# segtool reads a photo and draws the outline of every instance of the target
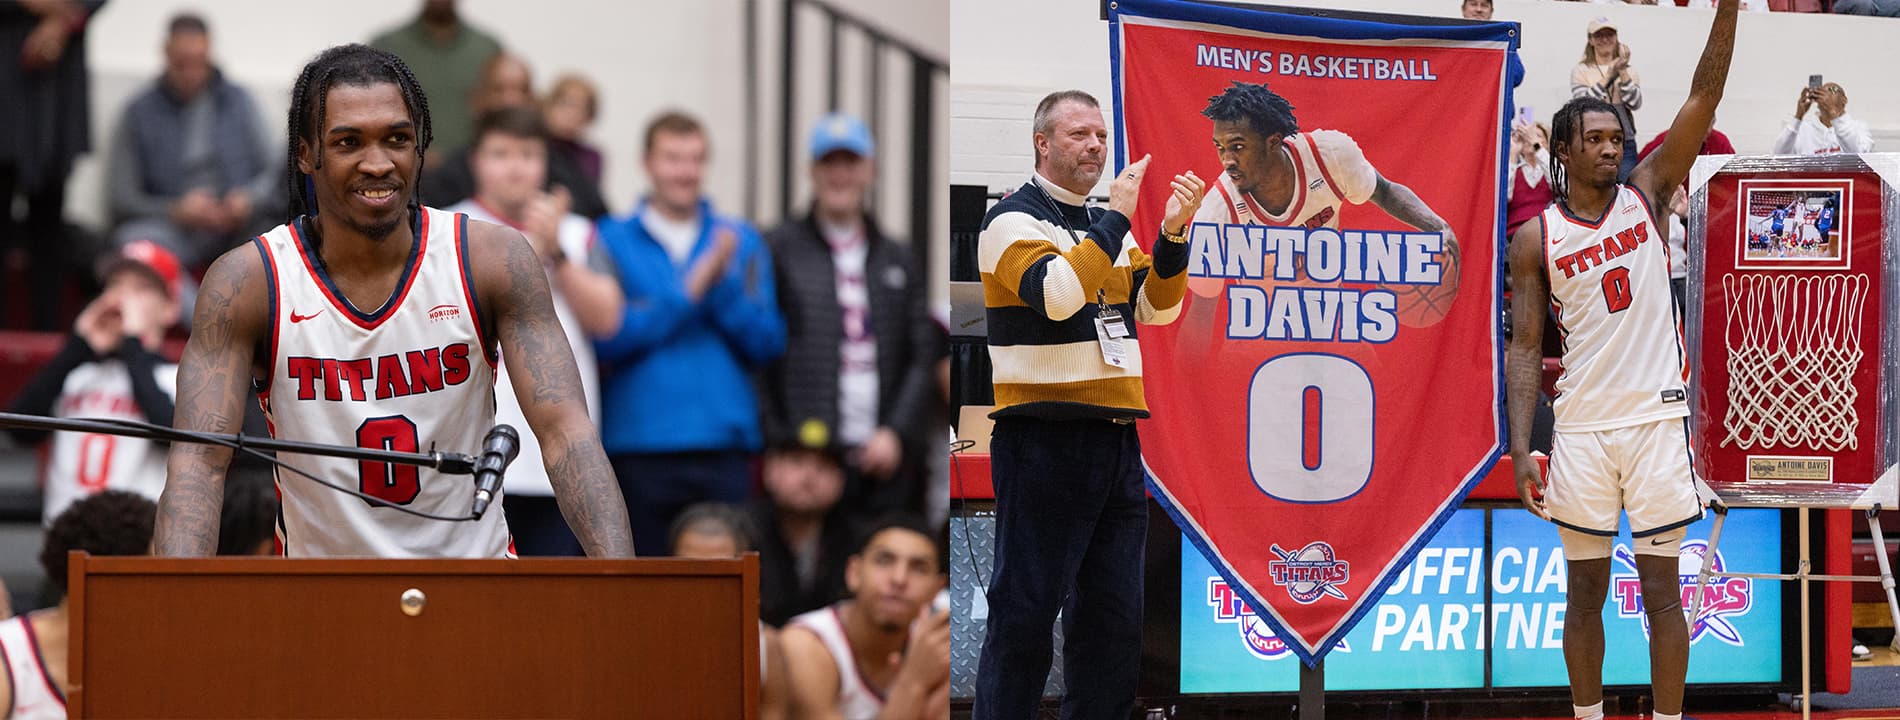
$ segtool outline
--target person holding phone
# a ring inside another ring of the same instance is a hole
[[[1619,181],[1626,179],[1638,161],[1635,138],[1636,130],[1633,120],[1633,112],[1642,106],[1643,98],[1640,77],[1630,64],[1632,53],[1629,46],[1620,42],[1616,25],[1609,17],[1598,17],[1589,24],[1582,58],[1572,71],[1571,84],[1573,98],[1587,97],[1604,101],[1613,107],[1623,130],[1624,148],[1617,176]]]
[[[1805,155],[1873,152],[1874,144],[1868,124],[1847,115],[1847,95],[1838,83],[1822,82],[1822,75],[1812,75],[1808,86],[1800,90],[1795,117],[1785,123],[1773,147],[1773,153]]]
[[[1548,177],[1549,157],[1548,153],[1549,131],[1545,123],[1535,122],[1527,112],[1520,115],[1512,130],[1511,177],[1507,207],[1506,228],[1507,236],[1536,215],[1554,199]]]

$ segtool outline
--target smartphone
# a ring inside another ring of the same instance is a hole
[[[1528,126],[1535,124],[1535,115],[1532,106],[1523,106],[1519,108],[1516,120],[1516,124]]]
[[[1808,84],[1809,89],[1819,89],[1823,84],[1823,76],[1819,74],[1809,75]]]

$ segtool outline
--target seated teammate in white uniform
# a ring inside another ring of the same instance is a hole
[[[1687,97],[1661,147],[1635,166],[1626,185],[1617,182],[1624,132],[1613,107],[1597,99],[1576,98],[1559,110],[1552,122],[1553,187],[1557,199],[1537,218],[1519,227],[1508,250],[1513,283],[1513,335],[1507,361],[1512,456],[1520,499],[1529,510],[1557,524],[1569,570],[1562,644],[1576,718],[1602,719],[1603,606],[1610,583],[1612,544],[1622,512],[1627,511],[1645,611],[1649,618],[1655,720],[1680,720],[1689,649],[1688,629],[1681,607],[1678,556],[1686,526],[1702,517],[1688,446],[1689,405],[1678,314],[1669,283],[1669,263],[1662,202],[1687,176],[1712,121],[1725,84],[1732,53],[1737,3],[1722,1]],[[1554,308],[1564,344],[1548,482],[1530,455],[1529,440],[1542,368],[1541,346],[1546,310]]]
[[[562,511],[589,556],[632,556],[627,509],[588,412],[568,340],[552,308],[542,258],[518,231],[422,206],[413,191],[431,138],[428,102],[401,58],[360,44],[330,48],[306,65],[292,92],[289,124],[291,221],[220,257],[206,277],[179,372],[176,427],[221,434],[235,431],[255,380],[274,435],[286,439],[404,451],[477,452],[494,420],[494,382],[498,363],[504,360]],[[358,494],[349,494],[279,471],[282,500],[281,548],[290,556],[503,557],[512,553],[502,512],[492,510],[476,523],[418,517],[467,517],[473,493],[469,479],[416,468],[285,453],[283,463]],[[216,547],[227,447],[175,443],[156,528],[155,551],[168,556],[209,555]]]
[[[852,598],[792,618],[780,635],[792,680],[794,717],[848,720],[912,720],[949,717],[949,613],[931,608],[931,602],[947,582],[940,541],[915,518],[889,517],[873,523],[859,552],[850,559],[846,575]]]
[[[130,556],[146,554],[151,540],[156,507],[152,501],[131,492],[107,490],[74,502],[49,525],[39,560],[50,582],[63,596],[57,606],[0,621],[0,658],[4,659],[8,682],[0,691],[0,706],[9,720],[52,720],[66,718],[66,696],[72,684],[68,674],[68,610],[65,596],[69,550],[82,550],[96,556]]]

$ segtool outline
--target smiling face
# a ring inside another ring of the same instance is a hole
[[[1612,28],[1604,28],[1590,35],[1590,44],[1600,60],[1606,62],[1617,54],[1618,48],[1618,32]]]
[[[1564,164],[1567,181],[1573,186],[1587,186],[1607,188],[1615,183],[1623,151],[1624,140],[1622,127],[1616,116],[1605,111],[1584,112],[1579,119],[1579,137],[1561,138],[1553,148],[1553,155],[1559,157]]]
[[[409,115],[398,85],[384,82],[365,85],[339,85],[328,88],[323,116],[314,118],[317,145],[313,147],[309,138],[299,140],[299,169],[311,175],[320,213],[375,242],[390,238],[403,222],[420,164],[414,120]],[[319,168],[316,162],[319,152],[323,160]]]

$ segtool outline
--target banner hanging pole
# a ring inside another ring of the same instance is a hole
[[[1324,659],[1311,666],[1302,663],[1300,667],[1299,720],[1324,720],[1325,715],[1324,700]]]

